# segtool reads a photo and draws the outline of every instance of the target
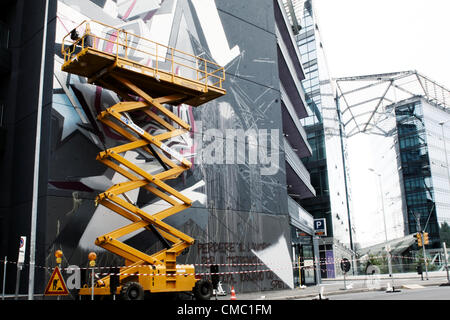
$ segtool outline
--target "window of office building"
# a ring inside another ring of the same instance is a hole
[[[397,107],[395,111],[397,124],[398,141],[402,170],[406,204],[407,206],[409,229],[411,233],[418,231],[426,226],[426,231],[430,233],[430,241],[439,242],[439,231],[437,225],[435,199],[430,167],[430,161],[427,142],[426,130],[424,122],[422,105],[420,100]]]

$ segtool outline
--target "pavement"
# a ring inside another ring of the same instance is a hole
[[[265,291],[241,293],[235,292],[237,300],[291,300],[309,298],[319,298],[319,293],[322,292],[320,297],[325,298],[328,296],[362,292],[377,291],[384,291],[396,289],[412,290],[421,287],[434,286],[438,286],[447,282],[446,272],[428,272],[428,281],[424,273],[424,280],[421,280],[421,276],[416,273],[394,274],[392,278],[387,275],[374,275],[350,276],[346,277],[344,287],[344,278],[326,279],[322,279],[322,284],[299,288],[280,290]],[[217,300],[230,300],[230,293],[225,296],[218,296]]]
[[[237,300],[292,300],[310,298],[319,298],[320,291],[322,298],[335,295],[344,295],[350,293],[355,293],[375,291],[384,291],[393,289],[412,290],[423,287],[436,286],[447,283],[447,273],[434,271],[428,273],[428,281],[424,272],[422,281],[421,276],[416,273],[410,273],[394,274],[392,279],[387,275],[368,275],[346,276],[344,287],[344,277],[329,279],[322,279],[322,283],[319,285],[308,286],[291,289],[251,292],[242,293],[235,290]],[[217,296],[217,300],[230,300],[230,293],[224,296]],[[28,295],[20,295],[18,300],[26,300]],[[14,299],[15,295],[6,295],[4,299]],[[42,299],[42,295],[35,295],[37,300]],[[355,299],[352,294],[348,299]],[[226,291],[229,286],[224,286]],[[215,296],[210,299],[215,301]]]

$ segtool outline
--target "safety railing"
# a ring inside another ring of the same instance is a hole
[[[222,83],[225,79],[225,72],[223,67],[211,61],[156,42],[122,29],[110,26],[94,20],[85,20],[63,38],[61,50],[65,63],[75,58],[83,49],[88,48],[122,59],[141,66],[153,69],[156,76],[161,72],[169,73],[173,78],[179,77],[197,81],[205,85],[205,89],[209,86],[222,88]]]

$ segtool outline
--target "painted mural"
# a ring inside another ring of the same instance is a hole
[[[94,200],[97,195],[122,179],[120,175],[95,160],[98,153],[119,143],[119,135],[96,120],[97,114],[120,100],[114,92],[87,83],[87,79],[61,72],[63,60],[60,50],[63,37],[84,20],[96,20],[194,55],[203,57],[225,67],[226,77],[224,84],[227,94],[198,108],[185,105],[173,107],[172,111],[192,126],[192,132],[172,139],[168,144],[193,163],[191,170],[168,183],[193,201],[192,207],[163,220],[196,239],[196,244],[179,257],[179,262],[194,263],[198,272],[208,272],[208,264],[219,264],[223,283],[241,291],[268,290],[291,286],[292,268],[280,266],[279,261],[289,262],[290,231],[288,218],[284,156],[281,149],[282,141],[280,99],[272,0],[233,1],[195,0],[62,0],[58,1],[52,117],[51,154],[48,191],[48,222],[47,265],[53,265],[53,250],[63,249],[65,264],[86,267],[88,251],[96,251],[98,256],[97,265],[106,267],[123,266],[122,259],[94,245],[95,238],[128,223],[125,219],[102,206],[95,206]],[[120,240],[144,252],[154,252],[162,245],[151,232],[138,231]],[[141,189],[128,192],[126,196],[146,212],[157,212],[165,209],[165,202]],[[124,157],[150,173],[159,171],[159,163],[130,150]],[[138,125],[153,135],[162,129],[143,114]],[[136,53],[133,59],[142,64],[151,63]],[[266,18],[256,19],[258,15]]]

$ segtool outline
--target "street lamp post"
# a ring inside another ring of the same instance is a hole
[[[381,174],[380,174],[370,167],[369,170],[370,171],[377,175],[381,196],[382,210],[384,226],[385,240],[385,244],[388,257],[388,263],[389,277],[392,277],[392,270],[391,257],[390,248],[388,248],[388,241],[387,230],[385,213],[384,202],[384,198],[381,180]]]
[[[442,137],[444,145],[444,149],[446,162],[446,170],[447,174],[448,182],[450,185],[450,180],[449,165],[447,152],[445,136],[444,131],[444,125],[449,122],[450,122],[450,120],[445,120],[447,121],[440,122],[439,124],[441,127]],[[443,243],[444,249],[445,260],[447,276],[448,283],[450,283],[449,271],[448,262],[447,252],[445,242]],[[450,191],[450,186],[449,189]]]

